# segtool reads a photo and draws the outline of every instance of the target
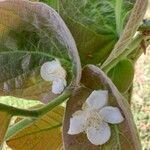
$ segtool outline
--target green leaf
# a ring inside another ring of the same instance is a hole
[[[83,65],[88,63],[97,64],[104,62],[104,61],[109,55],[116,42],[118,39],[118,33],[116,25],[118,18],[116,18],[116,14],[118,14],[118,10],[116,8],[117,2],[108,0],[104,1],[94,0],[78,0],[74,1],[66,0],[61,0],[60,7],[61,5],[60,13],[65,21],[74,37],[77,44],[77,45],[81,59]],[[122,10],[121,14],[120,15],[120,20],[121,24],[119,24],[119,28],[122,29],[126,21],[128,15],[127,14],[129,13],[133,6],[133,2],[129,1],[123,1],[123,2],[120,9]]]
[[[44,148],[44,149],[59,150],[62,148],[62,136],[61,129],[64,111],[64,108],[60,106],[57,107],[45,115],[37,121],[28,127],[24,129],[7,141],[8,146],[13,149],[18,150],[26,150],[33,149],[40,150]]]
[[[61,0],[65,13],[66,13],[76,21],[81,23],[89,28],[93,30],[97,33],[105,33],[103,34],[110,33],[116,33],[116,23],[118,19],[115,15],[119,11],[117,10],[122,8],[122,12],[119,14],[122,22],[127,12],[129,12],[132,9],[133,5],[133,1],[129,0],[125,0],[121,2],[121,0],[120,1],[108,0],[104,1],[94,0],[78,0],[74,1],[66,0]],[[119,8],[116,8],[116,5],[119,5],[117,2],[121,3],[120,6],[117,7]]]
[[[39,1],[47,4],[56,10],[59,11],[59,0],[39,0]]]
[[[117,40],[117,38],[112,34],[108,35],[110,34],[98,34],[88,28],[82,24],[74,21],[70,18],[68,16],[64,16],[66,17],[63,17],[74,38],[76,42],[79,53],[81,59],[82,65],[89,64],[98,64],[104,61],[108,56],[111,51]]]
[[[117,60],[119,56],[127,49],[133,38],[133,37],[135,34],[137,30],[140,25],[141,21],[142,21],[144,16],[147,9],[148,0],[137,0],[135,4],[133,10],[132,8],[132,12],[126,25],[123,32],[122,33],[120,38],[116,44],[113,50],[110,55],[104,63],[103,62],[102,68],[103,70],[107,70],[107,69],[116,58]]]
[[[0,13],[1,17],[0,24],[1,29],[0,36],[0,95],[6,95],[19,97],[23,98],[40,100],[47,99],[52,99],[56,95],[50,94],[51,88],[51,83],[43,81],[40,76],[39,71],[41,66],[44,62],[54,60],[52,59],[58,58],[68,73],[67,79],[69,84],[78,84],[80,80],[80,61],[75,43],[71,34],[63,21],[59,15],[51,8],[43,3],[26,1],[14,0],[8,0],[0,2]]]
[[[127,59],[123,59],[125,60],[122,60],[113,68],[108,72],[108,75],[116,86],[120,92],[124,93],[125,92],[128,90],[132,83],[134,75],[134,67],[131,61]]]

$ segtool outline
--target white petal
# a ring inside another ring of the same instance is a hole
[[[70,120],[70,125],[68,133],[69,134],[71,135],[78,134],[84,131],[85,119],[84,114],[83,116],[82,111],[78,111],[74,113],[73,116]]]
[[[99,90],[97,91],[93,91],[87,99],[86,102],[87,103],[89,107],[96,109],[97,109],[101,108],[107,104],[108,98],[108,91],[103,90]]]
[[[107,123],[103,122],[104,123],[99,124],[99,126],[95,127],[97,128],[91,127],[86,130],[87,136],[90,142],[95,145],[101,145],[105,143],[110,139],[111,133],[110,128]]]
[[[66,71],[61,65],[60,61],[57,59],[56,60],[57,64],[59,64],[59,65],[56,71],[55,70],[55,75],[59,77],[57,78],[65,79],[67,74]]]
[[[58,68],[62,67],[61,66],[59,62],[55,60],[52,61],[44,63],[41,67],[41,71],[40,69],[41,76],[44,80],[49,81],[53,81],[55,77],[53,74],[55,73],[53,72],[56,72]]]
[[[121,123],[124,119],[119,109],[116,107],[107,106],[107,107],[102,108],[99,113],[100,113],[101,117],[107,122],[113,124]]]
[[[65,79],[66,77],[66,73],[67,75],[66,71],[61,65],[58,59],[55,60],[50,62],[48,62],[44,63],[41,68],[41,76],[44,80],[49,81],[53,81],[59,79]]]
[[[59,79],[54,81],[53,80],[52,88],[52,92],[55,94],[61,94],[66,86],[66,81],[61,79]]]

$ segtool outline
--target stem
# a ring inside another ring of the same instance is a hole
[[[116,134],[117,142],[116,144],[118,145],[118,149],[121,150],[121,146],[120,142],[119,131],[117,130],[119,130],[117,126],[118,125],[114,125],[114,130]]]
[[[11,137],[19,132],[23,129],[31,125],[31,124],[39,119],[48,112],[50,111],[57,106],[69,98],[71,94],[71,90],[66,90],[66,91],[52,101],[48,104],[45,106],[44,106],[41,108],[34,110],[30,110],[35,113],[36,111],[37,118],[28,118],[24,119],[21,121],[17,123],[8,129],[8,131],[6,135],[6,140],[7,140]]]
[[[37,109],[36,111],[38,111],[39,115],[40,116],[45,114],[54,108],[62,103],[66,100],[71,96],[71,90],[66,90],[66,91],[52,101],[47,104],[47,105],[42,107],[42,108]]]
[[[121,18],[122,14],[121,16],[122,10],[122,5],[123,1],[121,0],[116,0],[115,14],[116,18],[116,28],[118,36],[120,37],[120,35],[122,31],[122,23]]]
[[[64,101],[71,95],[71,91],[70,90],[66,90],[66,91],[52,101],[50,102],[46,105],[38,109],[33,110],[29,110],[17,108],[3,104],[0,104],[0,111],[5,112],[7,112],[13,116],[17,116],[32,117],[39,117],[39,116],[44,114],[48,112],[55,107],[60,104]]]
[[[5,140],[7,140],[17,133],[24,129],[25,128],[29,126],[35,121],[38,119],[32,118],[25,118],[27,119],[23,119],[23,120],[18,122],[10,127],[7,132],[5,138]]]
[[[131,53],[139,46],[142,41],[142,40],[146,40],[146,39],[150,38],[149,36],[145,36],[144,38],[141,34],[138,34],[132,41],[129,45],[127,49],[121,54],[120,55],[120,56],[115,58],[110,62],[112,63],[107,64],[105,67],[101,68],[105,73],[108,73],[110,69],[111,70],[120,60],[125,58]]]
[[[3,112],[7,112],[13,116],[18,116],[33,117],[38,117],[38,112],[35,110],[29,110],[17,108],[3,104],[0,104],[0,111]]]

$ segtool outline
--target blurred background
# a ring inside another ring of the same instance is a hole
[[[142,54],[142,55],[137,62],[135,68],[135,73],[133,89],[132,104],[132,110],[136,124],[138,128],[140,136],[142,143],[143,150],[150,150],[150,45],[146,52],[146,55]],[[149,0],[149,4],[147,12],[145,16],[145,18],[149,18],[150,20],[150,0]]]

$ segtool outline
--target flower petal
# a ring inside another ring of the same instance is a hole
[[[70,125],[68,133],[69,134],[71,135],[78,134],[84,131],[84,126],[86,122],[86,120],[83,114],[82,115],[82,111],[78,111],[74,113],[72,118],[70,120]]]
[[[54,71],[55,73],[57,69],[61,67],[60,63],[59,63],[57,59],[57,61],[55,60],[47,62],[45,62],[41,67],[41,71],[40,69],[41,76],[44,80],[49,81],[53,81],[55,78],[54,74],[53,76]]]
[[[86,102],[87,103],[89,107],[96,109],[97,109],[101,108],[107,104],[108,98],[108,91],[103,90],[99,90],[97,91],[93,91],[87,99]]]
[[[110,128],[107,123],[104,122],[100,124],[96,127],[97,128],[91,127],[86,130],[87,136],[90,142],[95,145],[101,145],[105,143],[110,139],[111,133]]]
[[[52,92],[55,94],[61,94],[66,86],[66,81],[62,79],[58,79],[54,81],[53,80],[52,88]]]
[[[107,122],[113,124],[121,123],[124,119],[119,109],[120,108],[108,106],[103,108],[99,111],[99,112],[102,118]]]

